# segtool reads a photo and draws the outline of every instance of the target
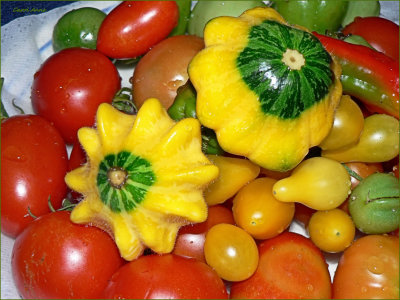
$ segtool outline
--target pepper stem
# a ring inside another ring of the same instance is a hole
[[[282,62],[292,70],[299,70],[305,65],[305,61],[304,57],[301,53],[296,50],[291,49],[287,49],[282,58]]]

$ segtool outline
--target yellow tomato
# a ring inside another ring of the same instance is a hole
[[[314,244],[322,250],[326,252],[336,253],[344,250],[351,245],[355,236],[355,226],[351,218],[347,213],[340,209],[336,208],[331,210],[323,211],[318,211],[313,214],[309,222],[308,229],[310,237]]]
[[[290,224],[294,216],[295,208],[294,203],[286,203],[276,200],[272,192],[272,188],[277,180],[266,177],[262,177],[254,180],[242,188],[236,195],[233,201],[233,213],[236,224],[257,239],[265,239],[274,237],[284,231]]]
[[[221,223],[214,226],[207,232],[204,247],[204,253],[207,264],[215,270],[222,279],[230,281],[241,281],[250,277],[255,271],[258,265],[259,257],[257,245],[252,237],[244,230],[234,225]]]

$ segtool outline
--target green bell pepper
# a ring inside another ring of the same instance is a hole
[[[169,107],[168,112],[169,115],[173,120],[178,121],[185,118],[197,118],[196,111],[196,92],[194,88],[190,82],[187,82],[186,84],[178,88],[176,97],[172,105]],[[206,154],[221,155],[225,153],[218,143],[215,132],[211,129],[203,126],[201,126],[202,142],[202,151]]]

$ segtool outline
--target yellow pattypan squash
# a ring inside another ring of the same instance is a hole
[[[208,22],[205,28],[204,37],[206,47],[195,56],[189,65],[188,73],[197,93],[196,113],[198,118],[203,125],[214,130],[220,145],[226,152],[247,157],[252,161],[264,168],[282,172],[292,169],[305,157],[310,147],[318,145],[327,135],[332,127],[334,112],[339,102],[342,92],[342,87],[340,81],[341,69],[339,64],[335,62],[316,37],[302,28],[291,26],[273,9],[259,7],[245,11],[240,17],[218,17]]]
[[[217,178],[219,171],[201,151],[201,141],[200,124],[197,119],[187,118],[178,122],[173,121],[157,99],[152,98],[147,100],[136,115],[124,114],[108,104],[101,104],[98,109],[96,119],[96,128],[81,128],[78,132],[78,138],[88,157],[87,163],[67,174],[65,180],[69,187],[83,195],[83,200],[72,210],[71,219],[74,223],[91,224],[107,231],[113,236],[123,258],[130,260],[137,258],[147,247],[158,253],[167,253],[172,251],[179,228],[189,223],[204,222],[207,217],[207,206],[202,193],[209,183]]]

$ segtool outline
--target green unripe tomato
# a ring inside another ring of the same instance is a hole
[[[369,234],[379,234],[388,233],[395,230],[399,227],[400,212],[399,191],[399,182],[397,178],[391,174],[385,173],[375,173],[365,178],[355,187],[350,196],[348,206],[350,214],[357,228],[362,232]]]
[[[234,1],[206,1],[198,1],[194,7],[189,20],[188,27],[188,33],[194,35],[201,37],[203,37],[204,28],[207,22],[212,19],[216,17],[223,16],[232,16],[237,17],[242,14],[246,10],[260,6],[266,6],[263,2],[259,0],[245,1],[238,0]]]
[[[63,15],[56,24],[53,30],[52,42],[54,51],[57,52],[65,48],[80,47],[92,49],[96,49],[97,36],[99,28],[106,15],[105,13],[98,9],[89,7],[85,7],[73,10],[72,10]]]
[[[275,1],[274,7],[285,19],[289,23],[303,26],[312,31],[316,31],[319,33],[324,34],[326,30],[332,31],[336,31],[338,30],[347,11],[349,1],[339,0],[330,1],[318,0],[309,0],[305,1],[293,0],[288,0],[284,1]]]

